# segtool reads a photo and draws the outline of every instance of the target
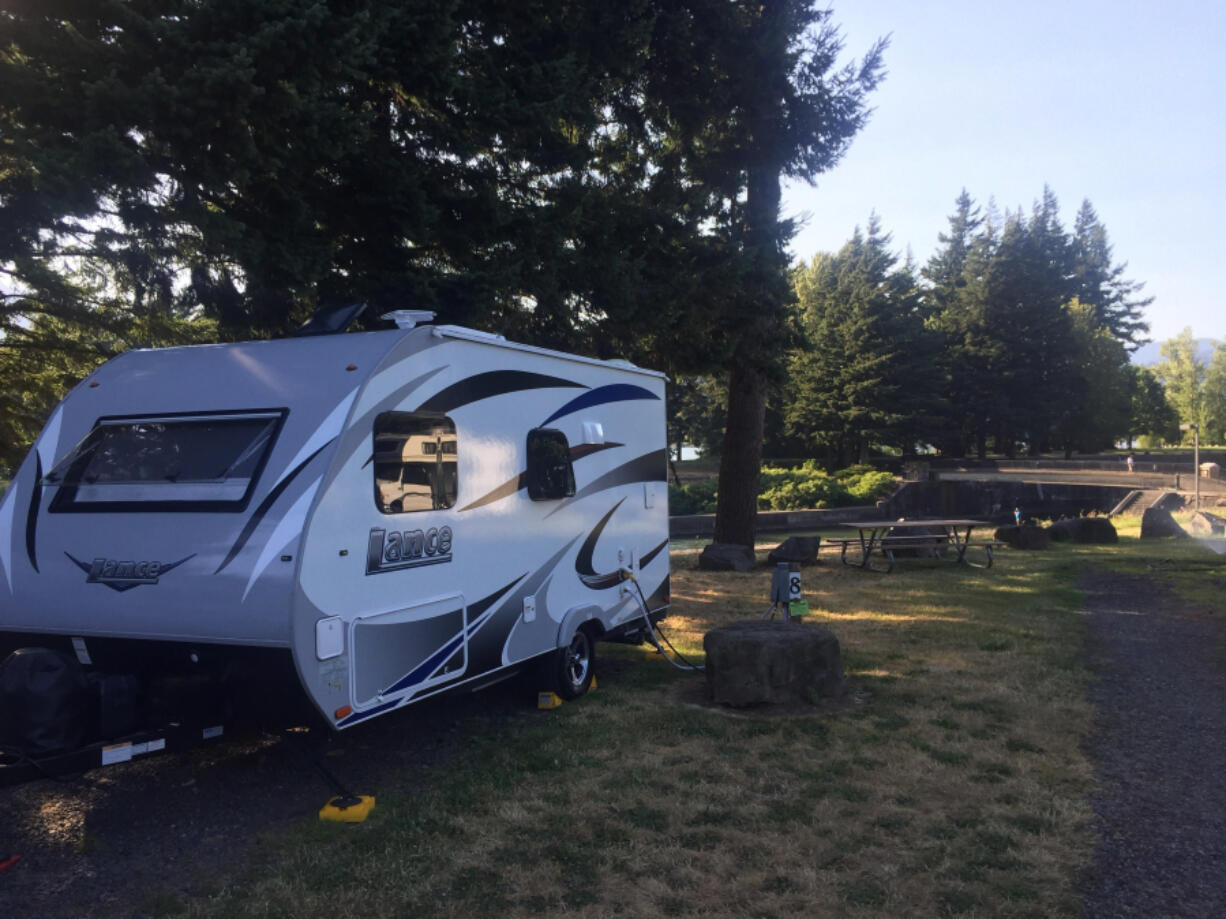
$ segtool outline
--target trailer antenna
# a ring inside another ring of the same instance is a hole
[[[432,322],[436,315],[434,311],[424,310],[394,310],[380,316],[381,319],[394,322],[399,329],[407,330],[413,328],[417,325]]]

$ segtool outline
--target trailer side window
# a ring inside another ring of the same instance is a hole
[[[100,418],[89,434],[43,478],[44,484],[58,486],[50,511],[240,510],[245,507],[287,413],[283,409],[269,410]]]
[[[455,426],[451,419],[439,414],[398,412],[384,412],[376,417],[373,432],[374,495],[376,506],[384,513],[399,513],[450,508],[455,504],[457,495],[457,446]]]
[[[575,494],[575,481],[568,440],[562,432],[554,429],[531,429],[527,436],[527,486],[529,497],[533,500],[549,500],[570,497]]]

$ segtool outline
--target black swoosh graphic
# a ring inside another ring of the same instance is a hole
[[[416,411],[446,413],[462,406],[491,397],[508,393],[540,388],[588,388],[582,384],[561,378],[517,370],[502,370],[481,373],[457,382],[445,388],[420,405]]]
[[[503,651],[512,629],[522,614],[522,601],[524,597],[538,591],[561,559],[579,537],[575,537],[564,545],[534,572],[521,579],[515,592],[501,601],[500,605],[470,638],[469,647],[469,673],[475,675],[501,667]]]
[[[516,478],[509,480],[478,499],[459,509],[460,512],[471,510],[510,496],[527,487],[527,471],[519,473]],[[605,450],[623,446],[623,444],[614,442],[606,442],[602,444],[579,444],[571,448],[570,453],[572,462]]]
[[[30,503],[27,514],[26,539],[27,554],[31,565],[36,573],[40,573],[36,556],[36,531],[38,514],[42,490],[42,482],[43,474],[41,462],[41,458],[35,449],[35,476]]]
[[[653,593],[647,598],[646,605],[652,613],[669,606],[671,601],[671,594],[670,575],[665,575],[661,583]]]
[[[613,487],[635,482],[666,481],[667,461],[667,451],[662,449],[641,456],[606,473],[582,488],[572,497],[565,500],[547,514],[547,518],[572,503],[588,496]]]
[[[626,499],[622,498],[600,520],[582,545],[576,557],[575,568],[582,583],[591,589],[602,590],[619,584],[623,579],[622,573],[619,569],[609,573],[599,574],[595,572],[592,564],[595,546],[602,532],[612,516]]]
[[[334,437],[305,459],[273,488],[257,508],[240,533],[236,541],[225,558],[213,574],[219,573],[233,561],[243,548],[268,511],[293,480],[307,465],[334,441]]]
[[[642,556],[639,561],[640,568],[645,567],[668,545],[668,539],[666,539]]]

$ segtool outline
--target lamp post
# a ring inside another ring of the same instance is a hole
[[[1197,512],[1200,508],[1200,491],[1199,480],[1200,476],[1199,467],[1199,424],[1180,424],[1180,430],[1191,430],[1194,434],[1194,474],[1195,490],[1194,507]]]

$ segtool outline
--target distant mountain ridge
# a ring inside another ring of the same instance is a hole
[[[1131,355],[1130,362],[1135,365],[1146,366],[1153,366],[1163,361],[1160,351],[1163,341],[1153,341],[1139,348]],[[1215,339],[1201,338],[1197,340],[1197,356],[1200,361],[1207,366],[1212,358]]]

